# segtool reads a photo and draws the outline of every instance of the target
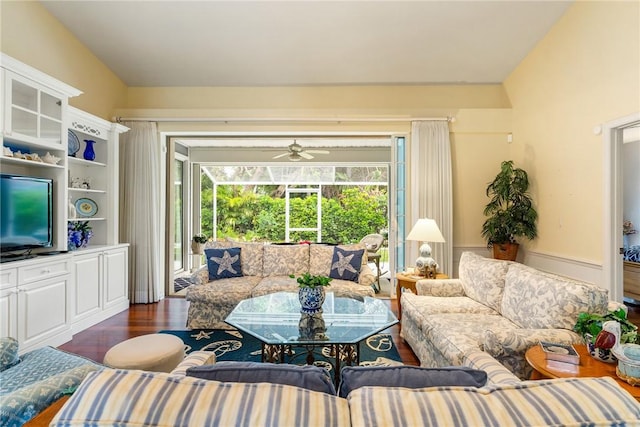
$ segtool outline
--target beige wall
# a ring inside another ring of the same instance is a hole
[[[3,1],[0,8],[1,38],[1,51],[6,54],[62,81],[84,92],[83,94],[70,100],[71,105],[105,119],[109,119],[116,107],[124,105],[126,101],[126,87],[122,81],[101,62],[58,21],[36,1]]]
[[[512,104],[514,142],[511,147],[512,156],[518,165],[528,170],[532,178],[532,192],[539,211],[539,238],[528,247],[539,252],[598,263],[603,261],[603,181],[602,136],[594,134],[593,128],[608,121],[640,111],[640,2],[595,2],[577,1],[505,81],[505,87]]]

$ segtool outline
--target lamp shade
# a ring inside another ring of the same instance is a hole
[[[445,242],[444,238],[437,225],[435,220],[427,218],[420,218],[415,224],[408,235],[406,239],[411,241],[432,242]]]

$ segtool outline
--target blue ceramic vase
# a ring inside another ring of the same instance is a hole
[[[301,287],[299,290],[299,299],[301,306],[301,313],[306,314],[314,314],[322,312],[322,305],[325,299],[325,291],[323,287]]]
[[[96,142],[92,140],[84,140],[86,144],[85,150],[84,151],[83,156],[85,160],[94,161],[96,156],[93,144]]]

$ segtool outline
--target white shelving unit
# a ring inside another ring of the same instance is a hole
[[[3,112],[0,116],[3,147],[0,164],[3,173],[53,179],[53,247],[34,250],[35,254],[46,255],[24,260],[0,263],[0,335],[18,338],[21,353],[43,345],[57,346],[71,339],[72,335],[123,310],[128,307],[128,244],[118,242],[118,135],[128,129],[68,106],[68,98],[80,95],[80,91],[2,53],[0,72]],[[76,219],[90,222],[94,235],[88,247],[67,253],[67,232],[70,196],[73,201],[84,198],[93,200],[99,209],[94,215]],[[68,156],[68,136],[70,131],[74,131],[82,143],[86,139],[95,140],[95,161],[89,161],[82,158],[83,145],[75,157]],[[4,147],[29,154],[27,159],[4,155]],[[77,188],[70,177],[83,177],[90,188]],[[38,161],[48,154],[59,159],[55,164]]]
[[[68,173],[67,184],[68,200],[75,205],[78,200],[88,199],[94,203],[97,208],[96,212],[88,216],[83,216],[81,211],[76,213],[76,218],[68,218],[68,221],[90,221],[94,234],[89,246],[100,245],[113,245],[118,243],[118,151],[119,135],[129,128],[103,120],[73,107],[68,107],[68,132],[73,132],[80,142],[80,147],[75,156],[67,155]],[[84,160],[83,155],[86,146],[86,140],[92,140],[95,154],[95,160]]]

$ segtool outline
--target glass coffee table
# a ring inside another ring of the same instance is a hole
[[[307,364],[313,364],[315,360],[314,351],[319,351],[333,361],[335,384],[339,384],[340,365],[359,365],[360,342],[398,323],[397,318],[383,301],[375,298],[365,297],[361,300],[348,298],[335,297],[333,293],[327,293],[323,308],[322,317],[302,315],[297,293],[280,292],[241,301],[225,320],[229,324],[257,338],[262,344],[262,362],[284,363],[286,355],[290,364],[297,357],[305,355]],[[296,348],[304,349],[304,353],[296,354]],[[314,331],[308,335],[310,323]]]

